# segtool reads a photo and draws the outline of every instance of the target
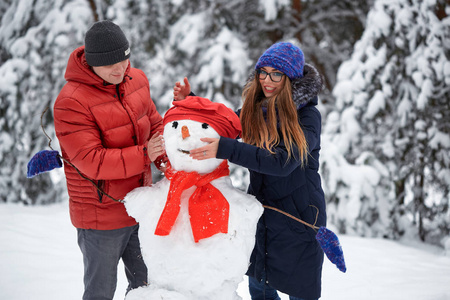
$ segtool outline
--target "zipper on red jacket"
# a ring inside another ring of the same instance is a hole
[[[122,101],[121,102],[122,99],[122,95],[120,93],[119,84],[117,84],[116,87],[116,92],[118,96],[118,99],[121,103]]]
[[[118,98],[124,109],[127,113],[130,119],[131,123],[133,126],[134,131],[136,131],[133,121],[133,120],[130,114],[126,108],[125,107],[122,101],[123,94],[120,93],[119,84],[116,85],[116,90]],[[137,138],[136,134],[132,136],[132,140],[133,139],[135,145],[138,145]],[[132,78],[128,76],[130,79],[131,80]]]

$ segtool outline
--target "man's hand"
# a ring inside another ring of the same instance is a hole
[[[163,136],[162,136],[159,132],[154,134],[148,142],[147,151],[149,157],[152,162],[156,160],[157,158],[165,153],[165,148]]]

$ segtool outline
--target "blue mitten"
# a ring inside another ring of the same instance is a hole
[[[59,155],[58,151],[54,150],[42,150],[35,154],[28,163],[27,168],[27,177],[30,178],[45,172],[53,170],[53,169],[62,167],[62,162]]]

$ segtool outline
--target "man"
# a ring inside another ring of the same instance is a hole
[[[54,109],[55,130],[60,143],[62,155],[69,163],[64,166],[69,196],[71,221],[78,231],[78,243],[83,255],[85,289],[83,299],[113,299],[117,281],[117,264],[122,257],[129,285],[128,290],[147,284],[147,270],[141,255],[138,234],[138,225],[134,219],[128,215],[124,206],[118,199],[122,199],[130,191],[137,187],[151,184],[151,161],[159,166],[157,159],[164,154],[164,146],[161,134],[163,130],[162,119],[150,97],[149,83],[144,73],[140,70],[130,67],[130,50],[128,41],[120,27],[109,21],[101,21],[95,23],[85,34],[85,45],[78,48],[70,56],[65,75],[66,83],[55,102]]]

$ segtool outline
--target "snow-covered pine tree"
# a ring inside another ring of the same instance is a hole
[[[26,0],[11,0],[8,7],[2,7],[2,15],[0,29],[0,79],[1,111],[0,122],[1,129],[0,138],[0,198],[2,202],[19,202],[27,204],[37,204],[48,203],[60,200],[64,184],[56,178],[51,179],[50,175],[57,177],[58,172],[38,176],[30,180],[26,178],[27,164],[32,155],[40,150],[48,149],[48,140],[43,133],[40,126],[41,114],[47,106],[51,109],[44,115],[43,123],[47,133],[54,139],[51,106],[64,82],[64,71],[68,56],[77,44],[81,43],[86,26],[92,22],[92,14],[86,1],[39,0],[31,2]],[[58,148],[58,143],[54,140],[51,147]]]
[[[393,1],[377,0],[367,19],[366,29],[361,39],[355,46],[351,59],[342,64],[333,93],[336,98],[336,110],[328,115],[323,136],[322,172],[329,201],[328,211],[331,221],[338,224],[340,232],[354,232],[365,235],[398,238],[404,234],[419,236],[422,240],[437,243],[450,231],[449,193],[450,181],[450,111],[449,107],[450,93],[450,16],[450,4],[443,0],[397,0]]]

